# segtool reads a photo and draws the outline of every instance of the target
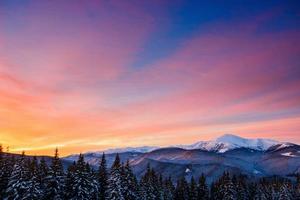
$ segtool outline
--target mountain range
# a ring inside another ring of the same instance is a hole
[[[110,149],[105,151],[108,167],[112,164],[117,153],[119,154],[122,162],[129,160],[135,174],[139,177],[145,172],[148,164],[158,172],[165,176],[170,176],[175,180],[183,176],[188,179],[192,176],[198,178],[203,172],[207,177],[209,182],[211,182],[220,176],[225,171],[235,174],[244,174],[253,178],[276,175],[281,176],[289,176],[300,172],[300,146],[296,144],[283,142],[267,139],[247,139],[231,134],[227,134],[210,141],[200,141],[190,145],[179,145],[161,148],[151,146],[122,148],[116,149]],[[97,151],[95,152],[88,152],[84,154],[86,161],[95,168],[98,167],[103,151]],[[77,160],[79,155],[71,155],[63,158],[64,163],[70,163]]]

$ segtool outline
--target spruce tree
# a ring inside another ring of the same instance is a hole
[[[221,195],[223,200],[236,200],[236,192],[233,185],[232,181],[228,172],[225,172],[221,178],[220,181],[220,195]]]
[[[259,198],[259,193],[257,183],[249,183],[247,187],[248,193],[247,199],[252,200],[260,199]]]
[[[64,191],[65,183],[64,178],[65,180],[64,174],[63,167],[58,154],[58,149],[56,149],[55,152],[55,154],[52,160],[52,162],[49,168],[49,172],[47,177],[46,178],[46,187],[44,199],[51,199],[60,200],[64,198]]]
[[[177,181],[177,183],[174,195],[174,200],[188,200],[189,198],[189,187],[187,182],[185,178],[183,177]]]
[[[8,168],[7,170],[8,166],[7,159],[6,159],[2,149],[2,145],[0,143],[0,199],[3,199],[4,197],[5,191],[7,187],[8,181],[8,179],[10,175],[11,174],[7,174]]]
[[[73,190],[74,176],[76,168],[76,163],[74,160],[73,164],[68,167],[66,176],[65,183],[64,195],[65,199],[69,199],[71,198],[73,194]]]
[[[72,189],[71,196],[69,196],[69,199],[74,200],[97,199],[98,199],[98,188],[97,183],[93,176],[93,174],[89,166],[84,160],[84,156],[80,153],[77,163],[76,162],[73,178]]]
[[[277,200],[293,200],[294,198],[294,196],[292,190],[292,186],[289,182],[285,181],[282,183],[281,184],[279,194],[279,199]]]
[[[102,200],[106,200],[107,198],[108,180],[108,174],[107,167],[106,163],[105,154],[103,153],[100,164],[98,174],[99,193],[99,199]]]
[[[174,196],[175,187],[174,187],[171,177],[170,177],[166,179],[165,178],[163,189],[163,199],[166,200],[173,200]]]
[[[162,199],[163,200],[164,196],[164,185],[163,176],[160,174],[159,173],[158,180],[157,190],[158,192],[158,199]]]
[[[11,199],[25,199],[26,194],[27,196],[28,188],[29,174],[29,170],[30,169],[26,168],[26,162],[25,153],[23,152],[21,156],[15,163],[11,176],[9,177],[8,186],[6,192],[6,199],[10,200]]]
[[[113,200],[125,200],[125,197],[123,196],[124,192],[122,183],[123,181],[121,165],[120,161],[119,154],[117,154],[114,162],[111,168],[110,175],[108,182],[109,182],[108,191],[108,199]]]
[[[24,199],[33,200],[39,200],[43,195],[41,188],[41,184],[38,175],[38,164],[37,159],[38,158],[34,157],[33,158],[30,162],[29,158],[28,161],[26,163],[27,166],[26,167],[29,171],[29,178],[27,182],[27,188],[28,188],[25,196]]]
[[[210,200],[218,200],[219,193],[218,188],[219,190],[218,185],[216,182],[213,182],[210,187]],[[201,195],[197,196],[200,197],[200,196]]]
[[[204,174],[202,174],[199,179],[198,191],[197,198],[199,200],[205,200],[209,198],[209,192],[208,187],[206,183],[206,176],[205,178]]]
[[[121,168],[123,169],[122,171],[124,195],[125,200],[134,200],[138,199],[138,191],[137,186],[138,188],[137,180],[133,173],[131,168],[129,164],[129,163],[128,159],[124,167]]]
[[[5,154],[2,150],[2,146],[0,144],[0,199],[4,199],[6,190],[7,190],[9,179],[13,170],[15,163],[15,157],[12,155]]]
[[[46,186],[46,179],[48,175],[49,171],[49,169],[44,158],[45,157],[42,157],[38,166],[38,177],[41,187],[41,189],[44,197],[45,194]]]
[[[258,192],[257,199],[264,200],[270,199],[271,197],[271,192],[269,188],[268,182],[263,178],[259,181],[258,190]]]
[[[241,175],[237,176],[239,177],[234,176],[232,179],[232,180],[236,194],[236,199],[239,200],[247,200],[248,196],[247,186],[245,181],[245,177]]]
[[[159,180],[153,168],[152,170],[150,166],[148,163],[146,172],[144,175],[141,179],[140,184],[140,199],[145,200],[154,200],[159,199],[160,195],[159,188],[158,189],[159,184]]]
[[[300,174],[297,174],[296,177],[296,182],[295,189],[294,193],[295,197],[296,200],[300,200]]]
[[[196,183],[194,177],[192,177],[190,182],[189,193],[189,200],[197,200],[198,198],[197,191],[198,193],[198,188]]]

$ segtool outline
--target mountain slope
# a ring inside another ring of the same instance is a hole
[[[259,139],[248,139],[237,136],[230,134],[225,134],[225,135],[210,141],[202,141],[195,143],[191,145],[179,145],[178,147],[185,149],[201,149],[209,151],[213,151],[221,153],[223,153],[229,150],[237,148],[243,148],[241,147],[248,148],[258,150],[262,150],[262,151],[266,150],[272,146],[279,144],[281,143],[279,142],[274,140],[257,138]]]
[[[300,173],[300,146],[292,143],[285,143],[267,139],[247,139],[228,134],[211,141],[200,142],[190,145],[180,145],[176,147],[160,148],[151,150],[143,148],[143,152],[138,152],[139,148],[128,148],[129,152],[125,152],[119,153],[122,162],[129,160],[133,168],[135,174],[139,177],[144,173],[148,164],[164,176],[170,176],[175,180],[183,176],[189,179],[193,175],[196,179],[203,173],[207,176],[209,182],[214,180],[225,171],[238,174],[241,173],[254,178],[258,177],[275,175],[286,176],[290,174]],[[101,158],[102,152],[90,153],[85,154],[85,159],[96,169]],[[118,151],[111,151],[115,153],[107,153],[106,155],[108,166],[112,164]],[[73,155],[63,158],[69,162],[77,159],[79,155]]]

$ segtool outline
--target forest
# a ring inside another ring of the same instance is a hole
[[[23,152],[21,156],[4,153],[0,147],[0,199],[11,200],[62,200],[66,199],[75,200],[84,200],[88,199],[95,200],[249,200],[295,200],[300,199],[300,176],[296,174],[296,180],[277,177],[262,178],[258,180],[254,180],[244,175],[232,175],[226,172],[217,180],[208,185],[204,174],[197,180],[193,178],[187,180],[183,177],[177,181],[157,173],[148,165],[147,170],[139,181],[132,171],[131,167],[129,162],[121,163],[118,153],[112,166],[108,167],[106,163],[105,154],[103,154],[98,169],[94,169],[84,160],[84,156],[80,155],[78,160],[64,170],[57,149],[51,163],[47,164],[45,159],[29,158]]]

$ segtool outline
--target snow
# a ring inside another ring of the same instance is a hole
[[[197,149],[216,152],[220,153],[224,153],[230,150],[238,148],[247,148],[253,150],[265,151],[271,147],[277,145],[281,145],[277,149],[283,148],[293,145],[290,143],[282,143],[274,140],[268,139],[259,138],[255,139],[251,139],[245,138],[231,134],[226,134],[219,137],[214,140],[206,141],[201,141],[188,145],[181,145],[169,146],[172,147],[176,147],[188,150]],[[136,153],[147,153],[160,148],[156,146],[144,146],[140,147],[130,147],[122,148],[108,149],[104,151],[106,154],[119,153],[129,152]],[[68,160],[76,160],[78,157],[78,155],[72,155],[65,158]],[[103,151],[98,151],[94,152],[87,152],[92,153],[96,156],[102,155]]]
[[[143,146],[141,147],[130,147],[122,148],[108,149],[104,151],[106,154],[119,153],[129,152],[140,153],[146,153],[157,149],[160,147],[152,146]],[[101,152],[98,152],[102,154],[102,150]]]
[[[272,146],[279,144],[281,143],[279,142],[274,140],[257,138],[259,139],[248,139],[240,137],[235,135],[229,134],[225,134],[225,135],[210,141],[202,141],[195,143],[191,145],[181,145],[175,146],[185,149],[200,149],[210,151],[214,151],[220,153],[224,153],[232,149],[245,147],[243,148],[249,148],[255,150],[259,150],[263,151],[266,150]]]
[[[186,168],[185,173],[189,173],[191,170],[188,168]]]
[[[254,170],[253,173],[256,174],[262,174],[260,171],[256,170]]]
[[[280,154],[283,156],[292,157],[299,157],[295,155],[294,156],[292,152],[288,152]]]
[[[283,144],[279,144],[281,145],[277,147],[276,150],[278,150],[288,147],[292,146],[292,144],[288,143],[281,143]]]

